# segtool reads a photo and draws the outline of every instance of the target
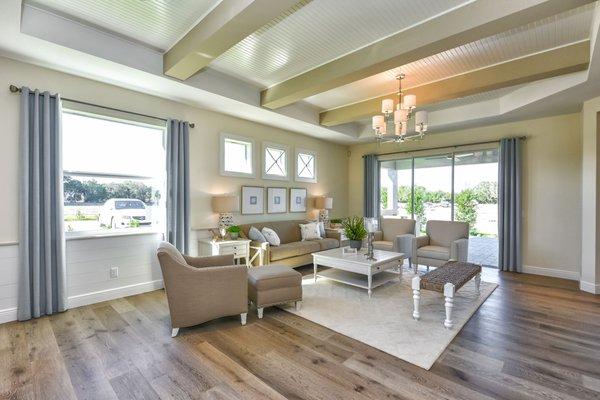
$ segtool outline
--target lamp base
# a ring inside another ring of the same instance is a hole
[[[227,233],[227,228],[230,226],[234,225],[233,220],[233,214],[231,213],[220,213],[219,216],[219,220],[218,224],[219,232],[221,236],[221,238],[225,238],[225,237]]]
[[[320,211],[319,209],[319,214],[318,218],[319,222],[323,222],[325,227],[329,227],[329,210],[325,209],[321,209]]]

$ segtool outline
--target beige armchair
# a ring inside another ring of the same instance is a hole
[[[181,254],[174,246],[166,242],[162,242],[157,249],[157,254],[160,264],[170,312],[172,331],[172,338],[178,334],[179,328],[193,326],[216,318],[240,314],[242,325],[245,325],[248,308],[247,267],[234,265],[233,255],[202,257],[192,257]]]
[[[455,221],[438,221],[432,220],[427,222],[426,227],[426,235],[415,237],[412,244],[412,260],[415,273],[418,273],[418,264],[425,265],[429,270],[429,266],[438,267],[451,260],[466,262],[468,255],[468,247],[469,227],[468,223]]]
[[[411,219],[397,218],[388,218],[380,217],[380,231],[376,232],[375,235],[373,244],[375,249],[391,251],[397,252],[401,252],[405,254],[405,258],[409,259],[409,266],[412,255],[412,242],[415,236],[415,220]]]

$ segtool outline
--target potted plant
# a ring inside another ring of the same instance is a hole
[[[227,232],[229,233],[231,239],[233,240],[237,240],[239,236],[239,234],[241,230],[238,225],[232,225],[227,228]]]
[[[337,218],[335,219],[331,219],[330,222],[330,228],[334,229],[338,229],[341,228],[343,220],[341,218]]]
[[[350,247],[359,250],[362,246],[362,240],[367,236],[367,232],[364,225],[364,221],[362,217],[354,216],[345,219],[342,223],[343,228],[345,236],[348,238]]]

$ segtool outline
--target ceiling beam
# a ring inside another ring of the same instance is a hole
[[[219,4],[167,52],[163,55],[164,74],[178,79],[185,80],[192,76],[230,48],[263,26],[298,4],[300,0],[226,0]],[[311,0],[300,2],[302,6]]]
[[[577,43],[512,60],[419,86],[403,89],[404,93],[416,95],[419,107],[425,105],[472,95],[478,93],[517,85],[587,69],[590,57],[590,43],[588,39]],[[326,126],[332,126],[364,119],[381,112],[381,101],[386,98],[395,98],[396,93],[386,95],[320,113],[320,124]]]
[[[594,0],[477,0],[400,32],[264,90],[261,94],[261,105],[273,109],[288,105],[307,97],[330,90],[447,50],[527,24],[589,3]]]

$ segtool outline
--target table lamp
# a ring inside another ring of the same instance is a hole
[[[374,257],[374,250],[373,243],[374,235],[379,229],[379,222],[378,218],[366,217],[364,219],[364,225],[367,232],[368,233],[367,238],[367,252],[366,256],[368,260],[376,260]]]
[[[323,222],[327,228],[329,224],[329,210],[333,208],[333,197],[328,197],[323,196],[315,198],[315,208],[319,210],[319,222]]]
[[[222,238],[226,236],[227,230],[228,227],[233,225],[233,212],[239,211],[239,202],[237,196],[227,195],[221,195],[217,196],[213,196],[211,202],[213,211],[219,214],[219,220],[218,224],[219,232]]]

